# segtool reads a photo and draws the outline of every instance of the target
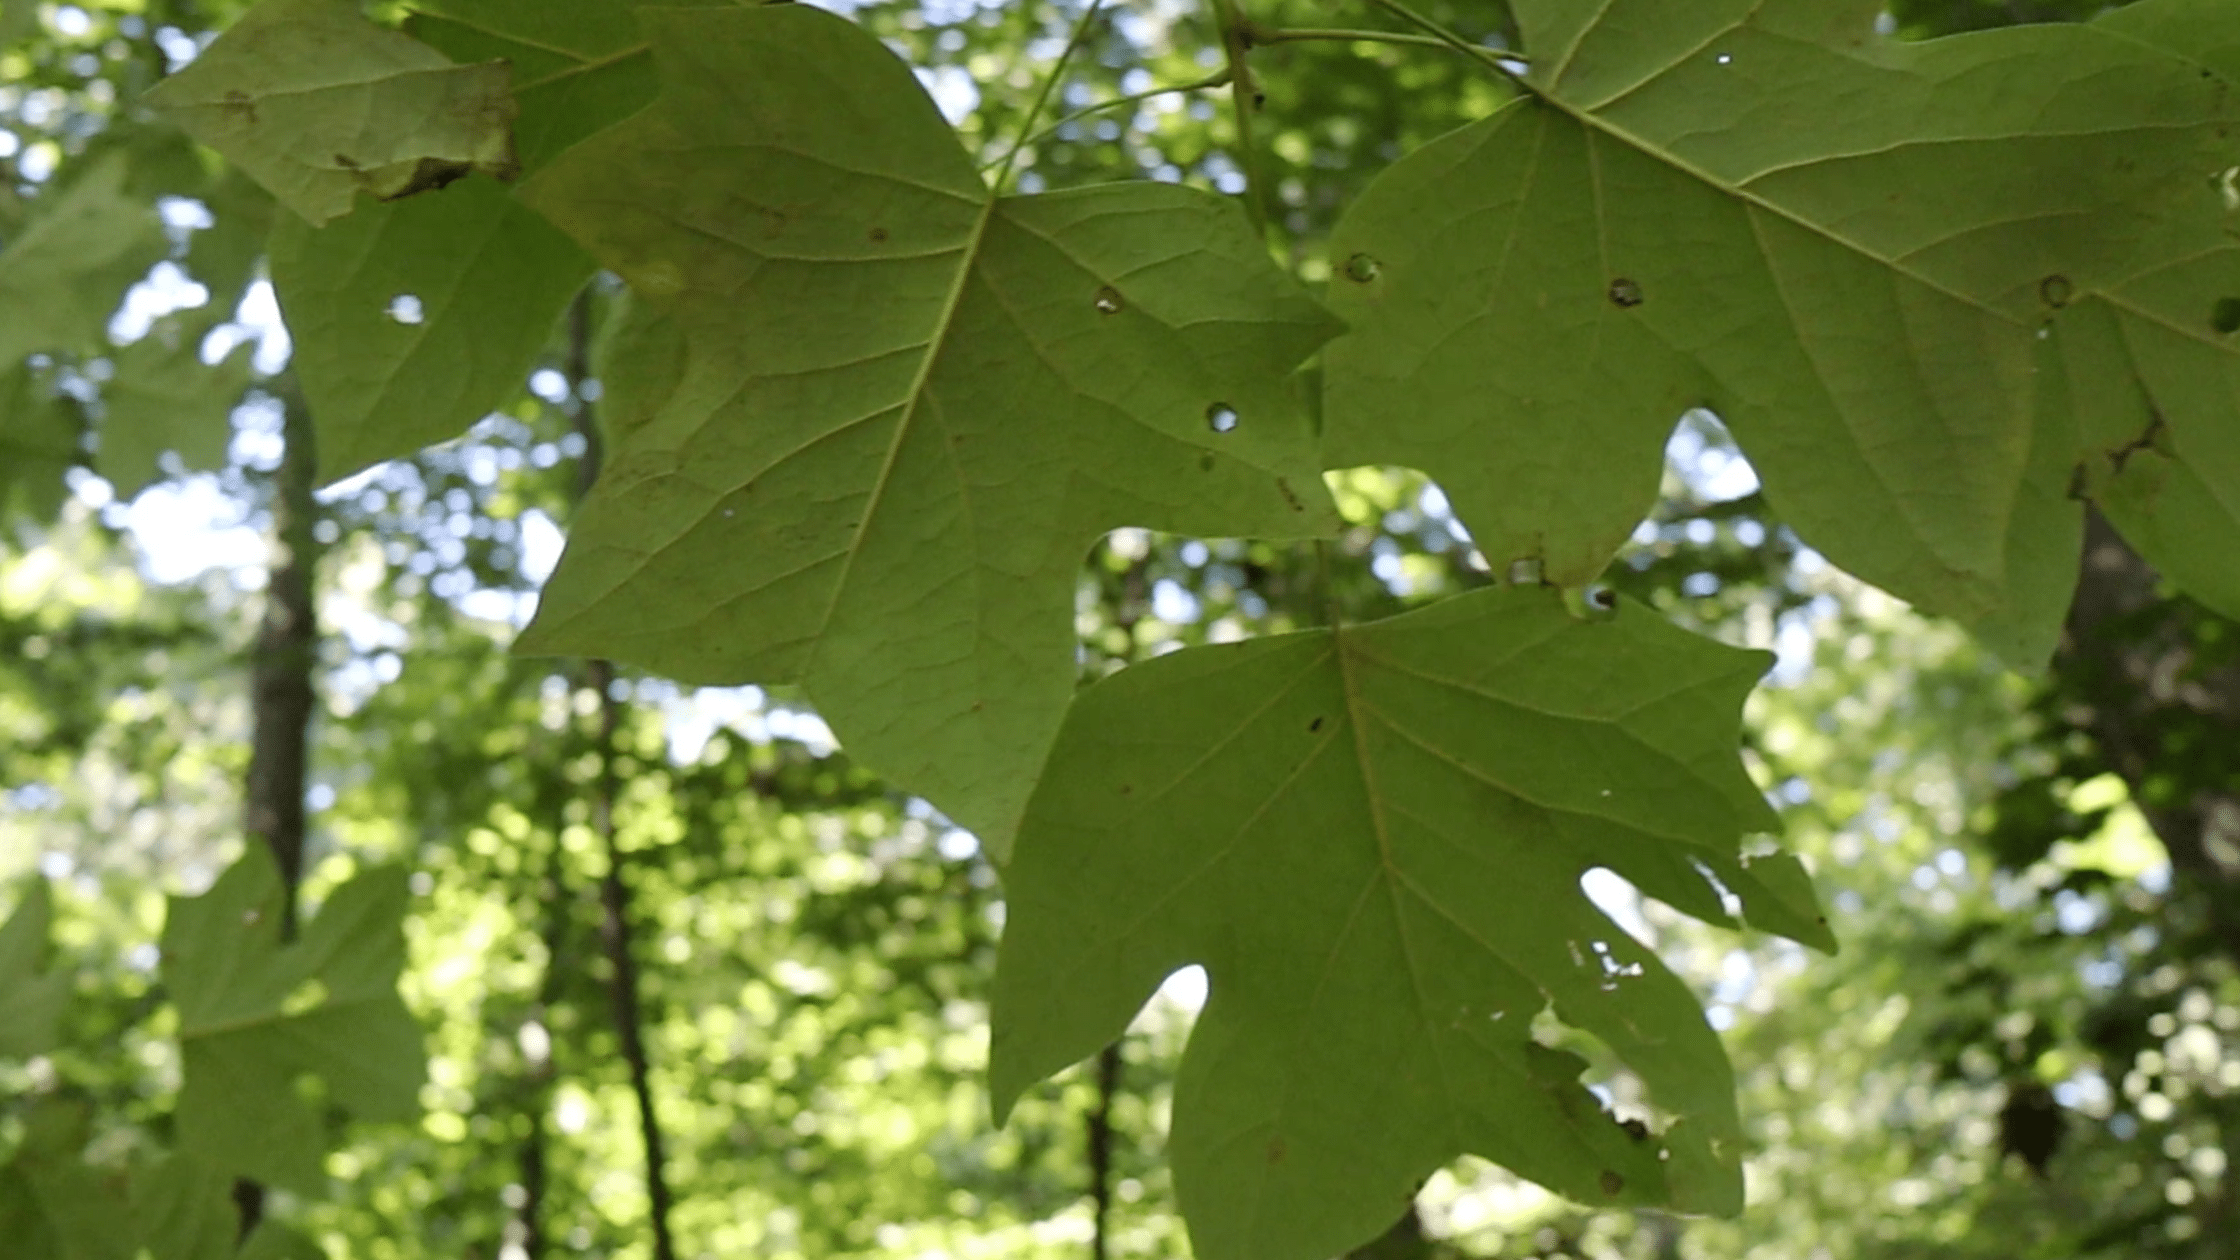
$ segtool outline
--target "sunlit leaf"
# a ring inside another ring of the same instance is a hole
[[[524,196],[676,320],[685,340],[684,376],[661,414],[630,431],[586,505],[524,649],[615,656],[691,681],[802,682],[851,751],[976,829],[1000,854],[1074,684],[1072,609],[1075,574],[1092,539],[1123,523],[1205,534],[1297,538],[1333,525],[1289,372],[1334,329],[1326,315],[1269,261],[1235,204],[1201,191],[1141,182],[1038,197],[994,197],[908,69],[861,28],[807,6],[647,11],[665,95],[653,109],[576,147],[526,186]]]
[[[2003,644],[2044,657],[2075,569],[2032,539],[2075,535],[2076,505],[2048,492],[2075,455],[2035,444],[2034,343],[2042,326],[2072,305],[2124,285],[2153,261],[2186,258],[2220,242],[2210,174],[2231,161],[2221,132],[2240,119],[2231,80],[2145,42],[2093,26],[2042,26],[1908,46],[1872,34],[1875,5],[1789,0],[1747,5],[1523,0],[1514,7],[1532,60],[1527,97],[1395,164],[1349,214],[1334,239],[1333,306],[1359,330],[1329,352],[1331,460],[1392,461],[1434,470],[1493,561],[1541,556],[1553,581],[1583,583],[1598,571],[1653,501],[1664,439],[1681,410],[1708,405],[1733,427],[1781,516],[1839,564],[1929,609],[1995,624]]]
[[[361,190],[385,200],[441,187],[472,170],[510,179],[518,170],[510,128],[515,114],[508,67],[502,62],[457,67],[425,44],[367,21],[350,0],[263,0],[190,65],[150,89],[145,100],[251,174],[285,205],[315,225],[348,213]]]
[[[1743,836],[1777,824],[1736,756],[1740,703],[1770,659],[1692,636],[1637,605],[1603,621],[1574,621],[1554,591],[1479,591],[1388,621],[1184,651],[1127,669],[1085,693],[1065,722],[1005,873],[1008,913],[996,981],[991,1077],[1000,1110],[1029,1084],[1112,1041],[1167,974],[1202,963],[1212,987],[1178,1078],[1170,1158],[1199,1256],[1299,1260],[1336,1254],[1381,1232],[1429,1173],[1466,1152],[1484,1156],[1585,1203],[1660,1203],[1727,1214],[1740,1209],[1742,1144],[1726,1057],[1689,989],[1584,896],[1581,876],[1602,866],[1678,909],[1721,923],[1731,894],[1754,924],[1824,947],[1833,944],[1794,859],[1740,857]],[[1606,1046],[1646,1084],[1661,1116],[1650,1129],[1623,1126],[1577,1080],[1584,1061],[1540,1042],[1535,1020],[1548,1011]]]

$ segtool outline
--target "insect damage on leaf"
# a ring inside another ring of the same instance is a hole
[[[516,109],[505,62],[456,67],[432,48],[367,20],[342,0],[263,0],[190,64],[148,91],[146,102],[251,174],[281,202],[315,225],[349,213],[360,190],[384,201],[440,188],[472,170],[509,180],[520,172],[511,131]]]
[[[1000,1109],[1034,1081],[1106,1045],[1174,968],[1203,963],[1212,989],[1178,1078],[1172,1146],[1177,1187],[1199,1254],[1211,1260],[1296,1260],[1341,1252],[1389,1225],[1391,1197],[1455,1156],[1475,1152],[1574,1197],[1727,1212],[1740,1208],[1739,1131],[1727,1062],[1692,993],[1582,893],[1581,876],[1605,866],[1666,903],[1711,922],[1735,924],[1728,895],[1751,924],[1824,948],[1833,944],[1794,858],[1741,856],[1743,837],[1776,824],[1737,756],[1740,702],[1769,660],[1694,637],[1641,608],[1600,621],[1577,621],[1554,589],[1482,590],[1385,622],[1178,652],[1128,669],[1083,694],[1052,753],[1005,877],[1008,913],[996,980],[991,1076]],[[1653,1140],[1610,1115],[1578,1080],[1585,1061],[1534,1040],[1533,1022],[1552,1000],[1554,1015],[1613,1050],[1678,1121]]]

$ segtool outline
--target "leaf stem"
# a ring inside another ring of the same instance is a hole
[[[1250,28],[1235,0],[1211,0],[1230,76],[1237,135],[1237,162],[1246,184],[1242,200],[1253,228],[1265,238],[1267,225],[1257,153],[1253,135],[1252,118],[1264,99],[1246,59],[1251,45]]]
[[[1087,106],[1062,117],[1023,140],[1020,147],[1030,146],[1048,137],[1069,123],[1094,114],[1166,95],[1218,88],[1229,84],[1231,76],[1226,69],[1199,81],[1155,88]],[[995,166],[997,162],[989,162],[983,169]]]
[[[1021,125],[1019,138],[1001,160],[992,185],[993,191],[999,194],[1010,175],[1019,154],[1036,135],[1034,125],[1063,76],[1070,61],[1086,40],[1093,23],[1102,11],[1104,0],[1092,0],[1076,23],[1062,52],[1043,82]]]
[[[1252,47],[1284,43],[1316,41],[1365,42],[1405,46],[1452,48],[1448,41],[1429,35],[1365,29],[1311,28],[1276,28],[1254,27],[1247,32]]]
[[[1372,4],[1397,18],[1426,32],[1437,42],[1474,58],[1510,80],[1522,83],[1523,77],[1519,67],[1528,64],[1526,58],[1507,51],[1491,49],[1470,41],[1440,22],[1417,13],[1399,0],[1368,0]]]

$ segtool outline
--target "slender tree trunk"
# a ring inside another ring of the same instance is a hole
[[[272,512],[275,532],[262,620],[252,653],[252,747],[245,792],[245,830],[251,843],[264,843],[276,861],[283,885],[281,939],[293,939],[297,926],[297,897],[304,866],[310,725],[315,703],[313,678],[317,649],[315,574],[319,550],[314,528],[317,517],[315,455],[309,416],[297,398],[283,398],[283,454],[273,479]],[[243,1178],[233,1188],[244,1239],[263,1217],[264,1187]]]
[[[1093,1260],[1107,1260],[1110,1250],[1108,1231],[1111,1202],[1111,1159],[1114,1135],[1111,1123],[1112,1106],[1120,1088],[1123,1063],[1120,1044],[1115,1041],[1101,1052],[1097,1061],[1098,1099],[1087,1121],[1087,1155],[1090,1172],[1094,1227],[1091,1248]]]
[[[570,893],[564,863],[564,851],[556,833],[546,858],[546,872],[537,885],[546,916],[541,936],[545,961],[537,1002],[519,1034],[526,1062],[529,1099],[525,1108],[529,1127],[518,1148],[519,1181],[524,1195],[516,1216],[519,1233],[518,1242],[528,1260],[543,1260],[547,1249],[546,1206],[549,1190],[549,1162],[547,1125],[556,1073],[550,1015],[560,998],[570,915]]]
[[[592,824],[606,856],[606,870],[600,882],[601,938],[610,967],[610,992],[614,1022],[636,1100],[645,1160],[645,1179],[650,1208],[654,1260],[676,1260],[670,1225],[672,1198],[666,1175],[664,1135],[650,1078],[650,1059],[643,1032],[639,977],[632,946],[630,895],[615,820],[615,806],[620,793],[616,747],[623,706],[615,695],[615,670],[610,661],[594,659],[585,663],[586,684],[598,694],[597,756],[599,769],[591,801]],[[597,477],[603,453],[592,404],[582,397],[582,384],[590,377],[588,293],[579,294],[569,313],[569,350],[566,372],[575,396],[575,427],[586,444],[580,467],[579,497],[588,494]]]

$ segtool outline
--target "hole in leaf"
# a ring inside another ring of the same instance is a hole
[[[1221,434],[1232,432],[1239,426],[1239,413],[1226,403],[1216,402],[1208,407],[1206,414],[1207,423],[1213,432]]]
[[[1507,581],[1514,586],[1540,585],[1543,579],[1543,561],[1537,557],[1527,557],[1514,560],[1509,564]]]
[[[1640,285],[1630,278],[1620,277],[1611,281],[1608,291],[1609,300],[1618,307],[1628,309],[1640,306],[1645,299]]]
[[[2067,277],[2059,274],[2048,275],[2041,283],[2040,288],[2041,299],[2049,306],[2058,309],[2065,307],[2073,297],[2073,286]]]
[[[1381,272],[1381,262],[1366,253],[1356,253],[1350,257],[1345,265],[1344,271],[1348,278],[1356,282],[1365,283],[1375,279]]]
[[[1116,289],[1108,285],[1099,289],[1094,300],[1095,308],[1101,313],[1108,315],[1115,314],[1124,309],[1124,302]]]
[[[2229,335],[2235,332],[2240,332],[2240,297],[2228,296],[2219,299],[2213,308],[2211,318],[2212,327],[2219,333]]]
[[[416,295],[407,293],[395,295],[387,306],[386,312],[391,319],[400,324],[409,325],[418,325],[424,322],[425,315],[422,300]]]

